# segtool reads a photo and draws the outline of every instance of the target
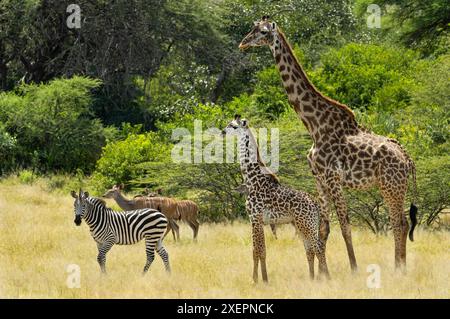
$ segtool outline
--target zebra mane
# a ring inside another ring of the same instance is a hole
[[[88,197],[88,202],[97,206],[101,206],[103,208],[107,208],[106,203],[103,199],[92,197]]]

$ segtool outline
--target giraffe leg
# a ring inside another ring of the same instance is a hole
[[[319,263],[319,274],[320,276],[324,276],[328,279],[330,279],[330,277],[327,264],[325,250],[325,244],[318,240],[317,244],[315,247],[315,255],[317,256]]]
[[[158,254],[161,258],[163,260],[166,272],[170,273],[171,271],[171,269],[169,261],[169,256],[167,252],[162,244],[162,240],[160,239],[157,244],[157,246],[156,250]]]
[[[266,255],[263,223],[261,217],[256,220],[252,220],[252,228],[253,250],[253,256],[254,262],[253,277],[255,284],[258,280],[258,265],[261,261],[261,268],[262,278],[264,282],[268,281],[267,271],[266,264]]]
[[[314,252],[313,248],[310,244],[308,240],[304,239],[303,241],[306,252],[309,268],[310,279],[313,280],[315,275],[314,274]]]
[[[318,192],[319,196],[319,204],[321,209],[320,212],[320,218],[319,235],[323,243],[326,244],[330,230],[329,221],[329,216],[330,214],[328,197],[322,184],[319,180],[317,176],[316,179],[316,188]]]
[[[328,184],[327,194],[330,196],[335,206],[337,215],[340,225],[343,238],[345,242],[350,264],[352,271],[357,271],[357,264],[352,242],[351,229],[347,208],[346,200],[342,191],[342,187],[332,179],[330,179],[327,184]]]
[[[406,185],[396,186],[395,189],[392,187],[386,187],[382,185],[381,188],[381,193],[389,208],[391,226],[393,231],[395,246],[395,265],[397,269],[406,270],[406,249],[407,235],[409,227],[406,217],[403,211],[404,200],[406,189]]]
[[[275,238],[276,239],[277,239],[277,235],[276,226],[275,224],[270,224],[270,227],[273,234]]]

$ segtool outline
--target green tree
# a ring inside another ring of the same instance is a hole
[[[165,162],[169,157],[168,146],[160,141],[156,133],[150,132],[143,134],[131,134],[125,139],[109,143],[103,149],[101,158],[97,161],[95,171],[92,177],[92,183],[97,191],[100,192],[118,183],[128,183],[132,180],[142,176],[144,171],[138,164],[149,161],[154,162]]]
[[[17,89],[17,93],[0,93],[0,121],[6,131],[17,140],[18,147],[17,156],[17,164],[23,167],[33,167],[44,171],[51,170],[60,170],[72,172],[79,168],[89,172],[93,167],[104,142],[103,127],[98,119],[92,119],[92,100],[91,91],[100,85],[99,81],[87,78],[75,77],[71,79],[52,80],[48,85],[24,85]]]

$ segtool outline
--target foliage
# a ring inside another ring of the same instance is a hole
[[[33,184],[38,178],[38,176],[31,170],[21,170],[18,175],[19,179],[22,184]]]
[[[450,46],[450,36],[449,32],[450,14],[450,7],[447,0],[433,0],[429,1],[411,0],[381,0],[376,3],[382,8],[382,30],[385,35],[393,35],[394,40],[410,47],[418,49],[422,54],[427,55],[445,54],[448,50]],[[374,3],[370,0],[358,0],[356,7],[356,11],[359,16],[363,16],[369,4]]]
[[[90,109],[92,102],[91,90],[99,86],[100,81],[79,77],[75,77],[71,79],[60,79],[51,81],[48,85],[23,85],[17,89],[16,93],[11,92],[0,94],[0,121],[7,132],[17,140],[17,164],[26,167],[33,165],[37,169],[44,170],[53,170],[74,171],[78,168],[88,171],[92,169],[97,159],[104,141],[103,128],[99,120],[91,117],[92,113]]]
[[[343,103],[347,104],[354,109],[365,109],[372,108],[377,111],[391,111],[404,108],[408,104],[411,97],[409,92],[414,86],[413,76],[414,64],[417,57],[413,51],[379,45],[361,44],[351,43],[339,49],[332,49],[321,58],[321,67],[311,74],[312,81],[319,89],[329,96]]]
[[[0,175],[12,170],[15,168],[17,157],[16,159],[18,149],[17,140],[15,137],[8,133],[6,129],[4,124],[0,122],[0,161],[2,164],[0,167]]]
[[[446,208],[450,207],[450,162],[448,156],[441,156],[437,157],[431,157],[417,162],[418,180],[418,197],[419,217],[419,223],[430,227],[435,221],[439,221],[439,214]]]
[[[91,186],[98,194],[115,183],[125,183],[129,192],[139,192],[143,187],[162,188],[167,196],[192,199],[200,203],[202,220],[219,221],[245,217],[244,196],[234,190],[242,181],[237,163],[193,162],[194,154],[202,154],[212,145],[224,145],[219,132],[237,113],[248,119],[254,128],[278,128],[280,136],[278,176],[286,185],[315,194],[315,183],[305,156],[313,141],[290,106],[269,49],[262,48],[239,52],[238,44],[262,15],[270,15],[286,35],[313,84],[326,95],[350,106],[355,112],[359,123],[378,134],[397,139],[416,162],[419,191],[418,205],[421,225],[430,225],[439,220],[439,213],[448,205],[449,113],[450,106],[448,8],[443,0],[422,1],[382,0],[377,3],[382,9],[382,29],[369,29],[366,23],[368,0],[206,0],[159,0],[77,1],[82,9],[82,29],[65,28],[67,2],[52,0],[2,0],[0,4],[0,158],[0,175],[19,172],[19,180],[33,180],[33,174],[45,175],[48,191]],[[370,228],[374,233],[382,233],[389,229],[389,214],[378,191],[347,192],[353,224]],[[188,156],[184,162],[177,162],[174,157],[181,141],[189,141]],[[202,132],[206,134],[194,143],[193,136]]]
[[[103,149],[102,156],[97,163],[95,172],[92,178],[92,182],[97,191],[101,191],[112,186],[114,184],[121,183],[125,183],[141,175],[143,171],[135,165],[147,161],[156,161],[154,162],[164,161],[168,156],[168,146],[161,143],[155,133],[150,132],[143,134],[130,134],[126,139],[113,142],[106,145]]]

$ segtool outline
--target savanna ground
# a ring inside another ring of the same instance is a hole
[[[166,238],[165,245],[170,255],[172,273],[169,277],[164,271],[162,261],[157,256],[148,274],[142,278],[141,271],[145,261],[144,243],[132,246],[114,246],[107,257],[108,276],[101,276],[96,259],[96,245],[90,236],[86,223],[77,228],[73,222],[73,202],[70,196],[47,192],[40,184],[25,185],[9,180],[0,183],[0,297],[5,298],[449,298],[449,232],[428,231],[418,228],[415,243],[408,242],[407,255],[408,271],[405,276],[394,270],[392,235],[377,236],[363,229],[354,229],[353,236],[360,271],[355,275],[351,274],[343,240],[337,225],[333,225],[328,244],[327,256],[332,279],[309,281],[304,245],[294,237],[294,229],[289,225],[279,228],[279,239],[275,240],[271,234],[270,229],[266,228],[269,280],[269,284],[252,284],[252,255],[250,227],[246,222],[236,222],[232,224],[201,224],[198,243],[192,241],[192,231],[185,225],[181,226],[181,242],[175,243],[170,235]],[[71,289],[67,287],[68,264],[78,264],[81,269],[81,287]],[[377,289],[367,287],[367,279],[371,274],[366,271],[369,264],[378,264],[381,271],[381,287]]]

